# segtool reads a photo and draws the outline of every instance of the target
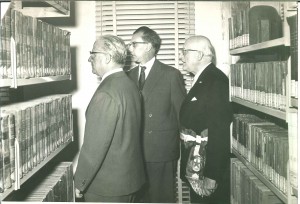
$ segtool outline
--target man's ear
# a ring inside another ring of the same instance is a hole
[[[148,52],[153,48],[151,43],[147,43],[147,52]]]
[[[104,55],[106,56],[105,61],[107,65],[112,59],[111,60],[111,55],[109,54]]]
[[[198,51],[197,54],[198,52],[197,56],[199,61],[201,61],[204,55],[202,51]]]

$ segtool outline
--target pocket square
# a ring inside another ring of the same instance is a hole
[[[197,99],[198,98],[194,97],[190,100],[192,101],[196,101]]]

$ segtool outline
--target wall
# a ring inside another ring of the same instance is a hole
[[[230,62],[229,51],[228,35],[226,27],[227,25],[226,13],[222,9],[223,4],[219,1],[197,1],[195,4],[195,35],[203,35],[209,38],[215,49],[216,55],[216,63],[217,67],[221,69],[227,76],[229,72],[229,66]]]

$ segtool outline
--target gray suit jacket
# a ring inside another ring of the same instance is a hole
[[[143,142],[142,140],[144,154],[146,162],[160,162],[178,159],[179,155],[179,113],[181,104],[186,94],[183,78],[180,72],[176,69],[170,66],[164,64],[157,60],[156,59],[146,80],[142,91],[143,101]],[[136,67],[128,71],[129,77],[138,85],[139,72],[138,67]]]
[[[141,105],[139,93],[135,85],[124,72],[118,72],[109,76],[100,84],[91,100],[86,112],[86,122],[84,140],[79,157],[77,169],[74,178],[76,188],[82,191],[86,191],[105,196],[114,196],[127,195],[137,191],[145,183],[145,176],[143,164],[140,133],[141,115]]]

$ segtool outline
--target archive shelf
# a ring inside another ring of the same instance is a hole
[[[15,9],[20,11],[25,15],[29,15],[33,17],[40,18],[45,18],[64,17],[69,17],[70,15],[70,10],[55,2],[56,1],[51,1],[47,0],[37,1],[30,0],[25,2],[21,1],[13,1],[13,4]],[[30,5],[41,4],[37,7],[38,6],[27,6],[25,5],[29,3]],[[70,4],[68,0],[68,8]]]
[[[280,38],[264,42],[247,46],[235,49],[230,50],[230,54],[233,55],[239,55],[241,54],[253,52],[267,49],[271,48],[287,46],[286,40],[283,36],[282,38]]]
[[[264,175],[258,171],[255,167],[252,166],[250,162],[249,162],[242,156],[238,153],[238,151],[233,148],[232,147],[232,152],[239,160],[243,162],[247,168],[251,170],[255,175],[256,176],[270,189],[285,203],[289,202],[288,201],[287,196],[277,188],[274,185],[274,184],[267,179],[266,179]]]
[[[285,98],[285,110],[280,110],[252,102],[235,96],[231,96],[231,100],[234,104],[238,104],[251,110],[254,110],[267,116],[273,116],[277,120],[284,122],[288,128],[289,152],[289,161],[281,167],[287,167],[287,194],[284,193],[269,180],[257,169],[240,154],[238,150],[236,150],[234,146],[231,146],[231,150],[234,155],[247,166],[247,168],[253,172],[256,176],[260,180],[283,202],[288,204],[297,203],[298,189],[292,186],[293,182],[291,182],[291,173],[290,169],[291,165],[291,161],[293,158],[293,166],[295,163],[295,155],[291,154],[291,150],[293,147],[293,151],[297,151],[298,148],[294,146],[297,139],[297,128],[295,129],[298,111],[298,99],[291,96],[290,90],[291,84],[291,53],[290,49],[292,45],[291,42],[290,28],[287,22],[287,17],[296,14],[291,12],[291,11],[295,12],[295,9],[290,10],[290,3],[278,2],[279,8],[275,7],[281,19],[282,27],[282,35],[280,38],[269,40],[255,44],[249,45],[242,47],[231,49],[228,50],[234,61],[240,57],[241,63],[247,63],[250,58],[250,63],[263,62],[269,62],[281,60],[282,61],[286,61],[287,67],[287,73],[283,80],[285,80],[285,84],[282,96]],[[265,1],[258,5],[269,5]],[[266,55],[265,61],[262,60],[264,55]],[[246,20],[240,22],[244,23],[247,22]],[[269,58],[273,53],[274,57]],[[251,0],[250,2],[250,9],[251,7]],[[235,12],[231,10],[230,13]],[[233,28],[229,25],[230,29]],[[240,36],[238,35],[233,37]]]
[[[235,97],[231,97],[232,102],[239,104],[252,109],[272,116],[283,120],[286,120],[286,112],[279,110],[257,104],[256,104],[252,102],[248,101]]]
[[[20,1],[14,0],[10,2],[0,2],[1,10],[1,18],[4,18],[5,15],[3,15],[8,9],[12,9],[22,13],[22,14],[36,18],[61,17],[69,17],[70,13],[69,9],[70,1],[62,1],[64,6],[58,4],[54,1]],[[0,79],[0,87],[15,88],[31,85],[36,85],[58,81],[71,80],[70,67],[70,60],[69,45],[67,42],[66,50],[64,50],[68,55],[65,60],[68,60],[64,67],[55,65],[60,69],[67,68],[69,72],[57,72],[57,74],[65,74],[61,75],[48,76],[52,74],[46,74],[46,76],[33,78],[17,78],[16,73],[17,73],[16,62],[16,45],[12,36],[10,44],[11,64],[12,76],[7,79]],[[47,155],[42,161],[29,171],[26,173],[24,173],[22,178],[19,178],[19,168],[17,168],[16,173],[15,181],[10,188],[4,190],[4,192],[0,194],[0,202],[11,195],[22,187],[20,186],[26,182],[30,182],[30,179],[38,172],[56,156],[62,152],[73,140],[73,134],[72,113],[70,112],[70,125],[66,134],[69,136],[67,141],[65,141],[58,146],[57,148]],[[16,138],[16,142],[15,155],[16,153],[15,161],[16,167],[18,166],[19,154],[19,142]],[[9,102],[13,104],[14,100]],[[6,16],[10,18],[10,14]],[[14,136],[17,138],[17,135]],[[5,18],[5,22],[7,22]],[[6,10],[2,9],[5,8]]]
[[[17,88],[18,86],[22,86],[39,84],[52,82],[68,80],[71,80],[71,75],[62,75],[58,76],[40,77],[36,78],[20,79],[13,80],[15,79],[1,79],[0,83],[0,87],[6,87]]]
[[[64,149],[73,141],[73,136],[71,140],[70,138],[67,142],[63,144],[59,147],[53,152],[48,156],[40,163],[33,169],[25,175],[20,179],[20,186],[26,182],[28,180],[36,173],[42,168],[57,155]],[[19,187],[15,187],[14,189],[13,185],[11,188],[3,192],[5,193],[0,193],[0,196],[2,200],[6,198],[8,196]]]

